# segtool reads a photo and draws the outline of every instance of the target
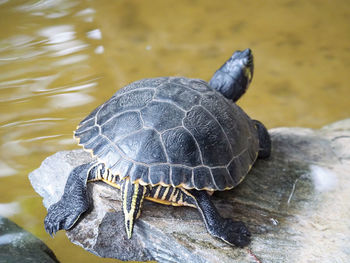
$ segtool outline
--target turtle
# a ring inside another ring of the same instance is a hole
[[[46,231],[52,236],[61,229],[68,230],[74,226],[78,219],[91,205],[87,191],[87,183],[93,181],[102,181],[120,190],[124,216],[126,235],[130,240],[135,222],[140,215],[144,199],[163,204],[177,206],[188,206],[197,208],[201,214],[207,230],[213,236],[233,246],[243,247],[249,244],[251,237],[250,231],[243,222],[221,216],[211,200],[211,194],[217,191],[225,191],[234,188],[245,178],[257,158],[268,158],[271,151],[271,140],[267,129],[261,122],[252,119],[235,103],[246,91],[252,79],[254,70],[252,50],[246,49],[234,53],[214,74],[209,82],[202,80],[183,77],[162,77],[143,79],[132,83],[119,90],[107,101],[99,106],[81,121],[74,133],[79,145],[97,157],[97,161],[83,164],[73,169],[69,175],[61,199],[49,207],[44,223]]]

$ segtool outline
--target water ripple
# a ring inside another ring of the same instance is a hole
[[[0,215],[4,217],[8,217],[12,216],[21,212],[21,208],[18,202],[12,202],[10,203],[0,203]],[[2,244],[5,238],[4,235],[0,241],[0,244]]]

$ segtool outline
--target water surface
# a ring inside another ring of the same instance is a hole
[[[350,97],[350,22],[350,6],[347,1],[263,1],[165,1],[161,0],[151,1],[88,1],[70,0],[12,1],[0,0],[0,187],[0,214],[8,217],[43,240],[51,247],[62,262],[112,262],[112,260],[102,260],[68,242],[63,232],[52,239],[44,231],[43,220],[46,213],[37,194],[33,191],[27,178],[28,173],[38,167],[43,159],[57,151],[76,148],[72,133],[79,121],[93,109],[111,96],[115,91],[128,83],[141,78],[148,77],[180,75],[208,80],[219,66],[237,49],[252,48],[255,58],[255,73],[252,85],[239,103],[251,117],[261,120],[269,128],[280,126],[300,126],[317,128],[334,121],[349,117]]]

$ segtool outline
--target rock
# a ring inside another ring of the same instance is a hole
[[[266,160],[258,160],[245,180],[235,189],[214,194],[213,201],[222,215],[246,222],[252,233],[252,243],[247,247],[242,249],[229,246],[208,234],[198,211],[192,208],[166,206],[146,201],[143,207],[142,214],[136,224],[132,239],[128,240],[125,233],[119,191],[103,183],[89,183],[88,187],[94,203],[92,209],[83,215],[81,220],[66,234],[72,242],[99,256],[138,261],[154,260],[161,262],[350,262],[350,201],[350,118],[330,125],[318,130],[299,128],[278,128],[270,130],[273,144],[272,156]],[[91,157],[81,150],[61,152],[47,158],[40,167],[29,175],[33,187],[44,199],[44,205],[47,207],[59,199],[69,172],[79,164],[89,161]]]
[[[42,241],[20,227],[8,219],[0,216],[0,262],[13,263],[21,262],[26,263],[57,263],[59,262],[54,254]]]
[[[65,184],[70,173],[73,168],[78,166],[84,163],[94,160],[89,153],[82,150],[77,150],[73,151],[65,151],[59,152],[49,157],[43,161],[39,169],[36,170],[29,174],[29,178],[33,188],[39,195],[43,197],[43,203],[46,208],[60,200],[64,190]]]

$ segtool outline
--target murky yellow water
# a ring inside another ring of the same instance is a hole
[[[44,232],[43,221],[46,212],[39,197],[32,189],[27,178],[28,173],[39,166],[43,158],[60,150],[76,148],[71,134],[78,122],[96,106],[103,102],[122,86],[140,78],[167,75],[181,75],[200,78],[208,80],[216,69],[237,49],[251,48],[255,56],[255,74],[253,82],[249,90],[239,103],[252,117],[261,120],[270,128],[278,126],[294,126],[319,127],[330,122],[349,117],[350,99],[350,6],[347,0],[319,1],[210,1],[166,1],[162,0],[152,1],[131,0],[117,1],[42,0],[14,1],[0,0],[0,193],[0,214],[8,217],[43,240],[51,247],[62,262],[112,262],[112,260],[102,260],[67,241],[64,233],[59,233],[53,240]]]

